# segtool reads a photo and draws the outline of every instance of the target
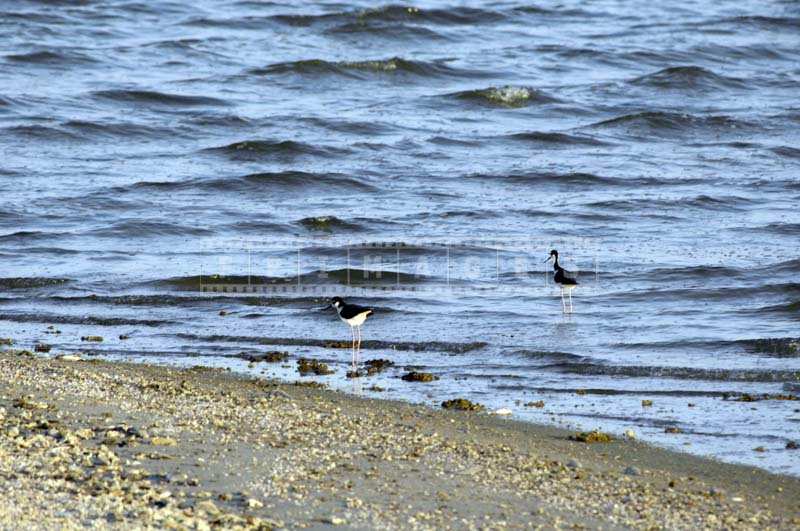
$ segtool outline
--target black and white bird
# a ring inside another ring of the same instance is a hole
[[[545,262],[554,259],[554,263],[553,267],[554,271],[554,282],[559,285],[561,289],[562,307],[563,313],[573,313],[572,296],[572,290],[576,288],[578,284],[577,279],[570,277],[568,277],[563,267],[561,267],[558,261],[558,251],[553,249]],[[569,303],[569,310],[567,310],[567,305],[564,296],[565,291],[567,291]]]
[[[368,316],[372,314],[373,310],[369,308],[347,303],[340,297],[332,297],[331,304],[336,310],[340,319],[351,327],[352,339],[352,370],[357,375],[358,360],[361,343],[361,328]]]

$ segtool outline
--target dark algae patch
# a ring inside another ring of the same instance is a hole
[[[367,376],[368,375],[378,374],[386,369],[394,366],[395,364],[391,360],[385,359],[372,359],[364,362]]]
[[[440,378],[430,373],[412,371],[402,376],[402,380],[409,382],[430,382],[438,380]]]
[[[314,374],[317,375],[327,375],[332,374],[336,371],[331,370],[325,363],[305,358],[301,358],[297,363],[297,370],[302,375]]]
[[[755,402],[765,400],[772,400],[795,401],[800,400],[797,395],[787,394],[755,394],[743,393],[739,395],[732,395],[727,393],[723,395],[723,399],[738,402]]]
[[[614,440],[612,436],[598,430],[587,432],[581,432],[568,436],[569,440],[586,443],[608,443]]]
[[[455,398],[457,399],[446,400],[441,403],[441,407],[445,409],[463,411],[482,411],[486,408],[482,405],[463,398]]]
[[[240,356],[247,361],[254,363],[258,362],[279,363],[288,360],[289,356],[289,352],[279,351],[270,351],[260,354],[253,354],[241,353]]]

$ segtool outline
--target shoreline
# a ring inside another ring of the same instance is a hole
[[[569,441],[569,430],[477,413],[444,411],[391,400],[358,397],[341,392],[247,377],[219,369],[167,367],[95,360],[70,361],[1,352],[0,363],[3,378],[0,480],[7,495],[2,501],[3,527],[27,524],[37,527],[97,525],[109,527],[181,525],[199,529],[209,525],[250,528],[347,526],[356,528],[543,527],[676,528],[680,527],[788,529],[800,525],[800,479],[626,440],[594,444]]]

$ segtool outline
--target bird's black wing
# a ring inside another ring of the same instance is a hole
[[[340,314],[341,318],[350,319],[368,311],[370,314],[373,310],[370,308],[364,307],[357,305],[351,304],[347,304],[342,307]]]
[[[558,283],[564,285],[577,285],[578,283],[576,279],[571,277],[567,277],[567,271],[561,268],[554,273],[554,280]]]

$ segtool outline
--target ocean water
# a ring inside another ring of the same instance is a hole
[[[422,2],[407,5],[346,2],[0,1],[0,337],[12,337],[20,349],[47,342],[52,350],[155,363],[220,366],[258,375],[321,381],[342,390],[436,405],[446,398],[467,397],[491,408],[510,408],[514,418],[619,433],[629,430],[659,445],[794,475],[800,474],[800,453],[785,446],[800,439],[800,400],[738,401],[741,393],[800,396],[800,4],[794,1],[648,2]],[[362,359],[391,358],[396,367],[356,381],[345,378],[351,352],[328,343],[349,340],[350,332],[325,305],[334,293],[376,309],[364,328]],[[581,282],[567,316],[545,260],[553,247]],[[300,377],[294,367],[299,356],[320,359],[337,372],[328,376]],[[243,357],[283,349],[292,355],[286,364],[249,364]],[[411,368],[435,373],[440,380],[417,385],[398,378]],[[81,341],[87,335],[103,335],[103,343]]]

